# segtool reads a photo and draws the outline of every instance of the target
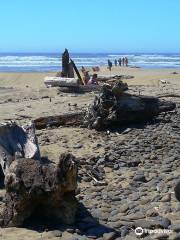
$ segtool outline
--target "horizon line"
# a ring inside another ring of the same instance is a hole
[[[137,52],[133,51],[129,52],[117,52],[119,51],[115,52],[116,51],[108,52],[110,51],[104,52],[105,51],[99,52],[100,51],[96,52],[92,51],[93,52],[83,51],[84,52],[73,51],[71,52],[69,51],[70,54],[180,54],[180,52],[167,52],[169,51],[165,52],[166,51],[160,52],[154,52],[156,51],[149,52],[151,51],[143,52],[145,51],[141,52]],[[61,54],[64,52],[62,51],[15,51],[17,52],[13,51],[0,51],[0,54]]]

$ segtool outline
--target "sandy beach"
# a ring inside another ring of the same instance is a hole
[[[78,183],[80,191],[77,198],[86,208],[91,213],[94,218],[98,219],[101,225],[105,225],[117,231],[126,225],[125,222],[135,222],[136,224],[146,220],[148,225],[151,221],[159,221],[158,217],[162,218],[163,223],[157,225],[164,228],[172,225],[172,229],[180,224],[179,204],[172,193],[175,181],[179,178],[179,165],[180,141],[177,135],[179,127],[175,133],[172,125],[179,125],[178,118],[180,115],[180,98],[172,97],[163,99],[174,101],[177,105],[177,112],[167,116],[172,122],[161,122],[153,125],[141,126],[131,129],[126,135],[119,132],[113,132],[108,135],[104,132],[97,132],[93,130],[71,127],[60,127],[56,129],[38,130],[37,135],[42,156],[46,156],[53,161],[57,163],[59,154],[66,151],[73,153],[77,157],[88,159],[90,165],[93,158],[98,159],[112,155],[112,161],[115,167],[104,165],[104,177],[109,184],[106,186],[101,186],[97,187],[92,184],[92,179],[90,179],[80,170],[81,181]],[[40,73],[9,73],[0,73],[0,122],[15,121],[19,124],[24,124],[29,122],[36,118],[43,116],[58,115],[62,113],[77,111],[87,107],[98,93],[91,92],[83,94],[65,93],[59,92],[57,88],[47,88],[43,82],[45,76],[55,76],[56,72]],[[180,69],[150,69],[123,67],[113,67],[111,74],[105,65],[98,74],[103,75],[130,75],[134,78],[122,80],[128,83],[129,91],[136,94],[154,96],[180,93]],[[5,240],[11,240],[62,239],[66,240],[79,239],[93,239],[93,227],[89,228],[89,233],[81,235],[75,231],[70,233],[67,231],[46,229],[43,225],[41,229],[15,228],[0,229],[0,239]],[[142,171],[148,181],[137,186],[129,183],[132,182],[137,171]],[[141,164],[137,166],[130,167],[118,165],[121,160],[132,161],[140,160]],[[128,229],[130,235],[122,239],[136,239],[134,233]],[[168,239],[175,239],[176,233],[175,231],[170,234]],[[1,200],[5,190],[0,190],[0,200]],[[128,149],[118,157],[118,153],[124,149]],[[96,239],[119,239],[117,238],[99,238]],[[168,221],[172,223],[164,225]],[[161,80],[166,82],[164,85]],[[172,161],[168,160],[167,155]],[[160,189],[158,192],[157,185]]]
[[[48,89],[44,84],[44,76],[55,76],[56,72],[50,72],[48,73],[0,73],[0,102],[1,106],[0,113],[0,121],[11,119],[20,121],[24,121],[23,114],[26,119],[41,116],[59,114],[70,110],[68,104],[69,103],[77,103],[79,107],[86,106],[94,96],[93,92],[84,95],[66,94],[62,93],[58,95],[58,91],[57,88],[52,88]],[[155,96],[159,90],[160,93],[171,93],[178,90],[180,83],[180,69],[155,69],[127,68],[113,67],[111,74],[107,68],[108,67],[102,67],[100,72],[97,74],[110,76],[114,74],[123,75],[130,75],[135,77],[123,81],[128,83],[129,87],[135,89],[137,88],[142,89],[142,94],[146,94],[147,91],[143,92],[143,86],[148,87],[149,95]],[[160,80],[168,81],[166,85],[161,84]],[[176,71],[179,74],[171,74]],[[51,97],[52,102],[48,101]]]

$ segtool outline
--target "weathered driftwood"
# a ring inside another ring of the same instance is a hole
[[[74,78],[74,71],[72,62],[70,60],[68,71],[68,77],[70,78]]]
[[[45,77],[44,80],[44,84],[48,87],[69,87],[67,86],[73,87],[78,86],[78,80],[77,78],[73,78],[57,77]]]
[[[136,122],[140,122],[149,120],[158,115],[159,113],[173,110],[175,107],[175,103],[160,100],[154,97],[140,96],[132,95],[123,92],[129,89],[127,85],[121,81],[120,81],[112,86],[107,84],[102,87],[99,97],[96,96],[94,102],[90,105],[86,111],[72,113],[54,116],[48,116],[39,118],[34,120],[35,125],[37,129],[41,129],[50,126],[58,126],[62,125],[67,126],[75,126],[82,125],[97,129],[105,128],[110,126],[126,124]]]
[[[88,109],[86,113],[85,120],[87,125],[92,128],[99,129],[106,128],[104,127],[110,126],[130,123],[144,121],[151,119],[159,114],[159,113],[173,110],[175,108],[175,104],[171,102],[161,101],[157,98],[153,97],[139,96],[132,95],[124,93],[124,88],[121,82],[114,85],[113,87],[109,85],[104,85],[101,93],[99,97],[96,97],[92,105]]]
[[[74,156],[70,154],[61,154],[58,165],[53,164],[49,162],[43,162],[40,157],[39,149],[35,133],[35,125],[31,124],[24,127],[19,126],[15,123],[0,124],[0,168],[1,176],[0,180],[4,182],[6,193],[4,201],[4,208],[1,212],[0,217],[0,226],[20,226],[29,217],[35,213],[41,216],[56,218],[64,223],[70,224],[74,221],[76,210],[75,190],[77,185],[77,169]]]
[[[76,112],[74,113],[67,113],[59,115],[53,116],[47,116],[38,118],[34,120],[34,122],[36,129],[43,129],[48,127],[57,126],[55,127],[62,126],[78,126],[82,124],[83,120],[84,113],[82,112]]]
[[[118,80],[129,79],[134,78],[134,76],[128,75],[110,75],[112,76],[108,75],[98,75],[97,80],[100,82],[106,82],[110,80]]]
[[[75,162],[75,158],[70,154],[64,154],[60,156],[58,165],[50,163],[43,164],[39,161],[32,159],[21,158],[12,162],[5,177],[5,189],[6,187],[5,205],[1,215],[1,226],[21,226],[31,215],[39,216],[50,219],[55,219],[67,224],[72,224],[74,221],[77,207],[77,203],[75,197],[75,192],[77,185],[77,168]]]
[[[38,160],[40,160],[40,153],[37,141],[35,134],[35,128],[34,124],[32,124],[22,127],[19,126],[15,123],[14,122],[10,123],[0,124],[0,165],[4,174],[5,174],[13,160],[20,157],[27,158],[32,158]]]
[[[68,77],[69,69],[69,54],[67,49],[65,49],[64,53],[62,55],[62,69],[63,75],[64,77]]]
[[[79,71],[76,66],[73,60],[71,58],[71,63],[73,67],[75,72],[76,72],[77,78],[78,76],[79,82],[80,84],[85,85],[85,84],[79,72]]]

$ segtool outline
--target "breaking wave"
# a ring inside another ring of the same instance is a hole
[[[149,68],[176,68],[180,67],[180,54],[72,54],[71,56],[74,61],[78,67],[84,66],[86,67],[97,66],[97,65],[101,66],[107,64],[107,59],[110,59],[112,61],[121,57],[128,57],[129,61],[129,65],[133,66]],[[61,69],[61,55],[57,54],[0,54],[0,71],[41,71],[57,71]]]

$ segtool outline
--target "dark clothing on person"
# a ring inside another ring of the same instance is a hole
[[[97,76],[97,74],[93,74],[93,75],[89,80],[87,84],[90,85],[98,85]]]
[[[127,68],[128,66],[128,59],[129,58],[125,57],[125,64]]]
[[[90,76],[88,71],[84,71],[86,72],[83,72],[84,75],[83,79],[85,83],[85,84],[89,84],[88,83],[90,79]]]
[[[118,59],[119,66],[121,66],[122,62],[121,58]]]
[[[111,72],[112,65],[112,62],[108,59],[108,67]]]
[[[122,64],[124,67],[125,63],[125,58],[123,56],[122,60]]]
[[[117,60],[115,58],[114,63],[116,67],[117,65]]]

